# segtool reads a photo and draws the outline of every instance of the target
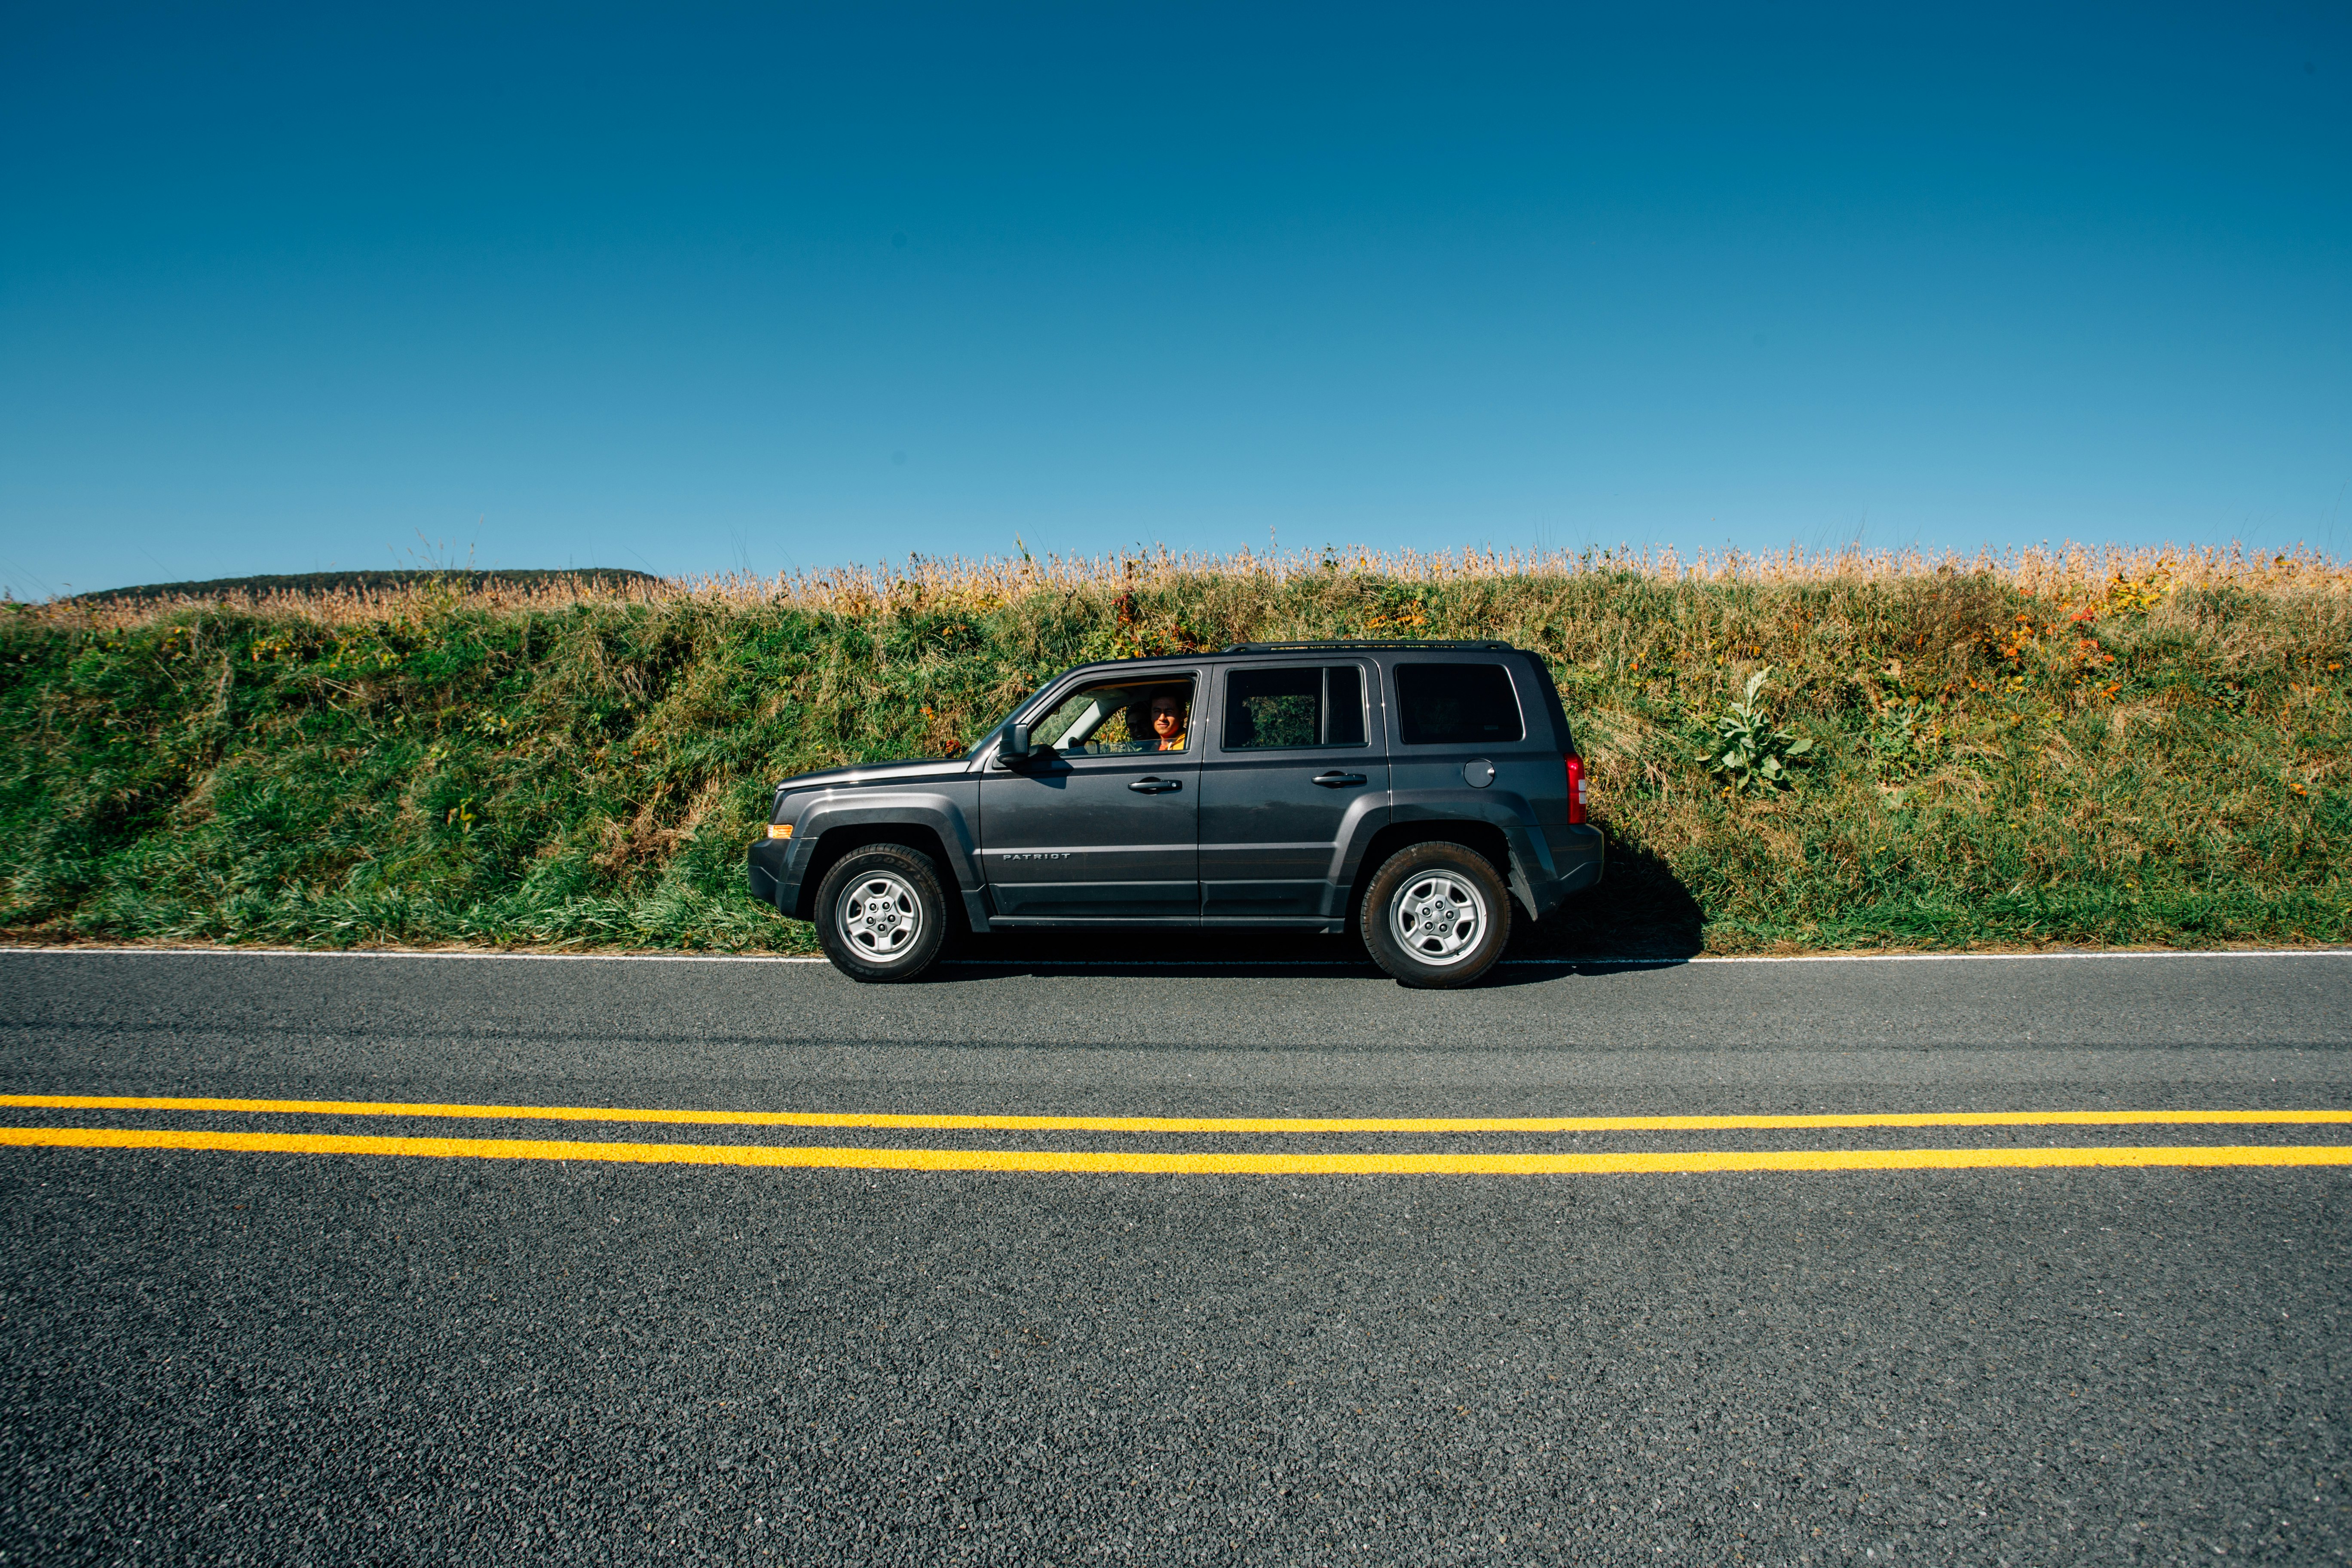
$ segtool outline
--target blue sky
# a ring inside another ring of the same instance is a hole
[[[0,581],[19,597],[163,579],[413,563],[426,548],[488,565],[772,571],[925,553],[1259,547],[1642,544],[1958,547],[2062,539],[2352,546],[2352,22],[2344,6],[1303,7],[1059,6],[14,8],[0,72]]]

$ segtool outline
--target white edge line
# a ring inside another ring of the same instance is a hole
[[[268,949],[217,946],[195,947],[72,945],[47,946],[11,944],[0,947],[0,953],[30,953],[52,955],[375,959],[566,962],[824,964],[831,962],[820,955],[677,953],[560,953],[460,951]]]
[[[2210,958],[2265,958],[2352,957],[2352,948],[2273,950],[2151,950],[2082,951],[2040,953],[1964,953],[1738,955],[1708,956],[1655,962],[1698,963],[1793,963],[2024,961]],[[1639,960],[1506,960],[1517,963],[1620,962],[1653,962]]]
[[[1711,964],[1757,964],[2039,962],[2085,960],[2352,958],[2352,948],[2311,948],[2281,950],[2136,950],[2014,953],[1948,953],[1726,955],[1662,958],[1605,956],[1505,959],[1497,966],[1564,968],[1581,965],[1663,968]],[[831,962],[820,955],[675,953],[561,953],[463,951],[267,949],[213,946],[189,947],[0,944],[0,954],[138,956],[691,963],[825,964]],[[1198,969],[1330,967],[1370,968],[1370,960],[1261,959],[1257,960],[1053,960],[1032,958],[942,960],[943,965],[993,968],[1073,967]]]

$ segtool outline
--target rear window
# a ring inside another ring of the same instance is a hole
[[[1400,664],[1395,668],[1400,739],[1403,744],[1446,744],[1476,745],[1521,741],[1525,727],[1507,670],[1497,664],[1444,663],[1440,664]]]

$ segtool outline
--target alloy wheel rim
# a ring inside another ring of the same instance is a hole
[[[870,961],[889,963],[912,952],[922,929],[922,906],[910,884],[894,873],[877,872],[859,879],[844,891],[837,906],[836,929],[851,951]]]
[[[1390,931],[1400,945],[1422,963],[1441,967],[1455,964],[1469,957],[1487,930],[1487,915],[1482,894],[1468,879],[1448,872],[1435,872],[1411,879],[1392,896],[1389,912]]]

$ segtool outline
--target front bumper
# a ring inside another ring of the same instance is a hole
[[[797,878],[793,875],[789,862],[792,841],[762,837],[751,843],[747,856],[749,888],[752,896],[789,914],[788,896],[797,893]]]

